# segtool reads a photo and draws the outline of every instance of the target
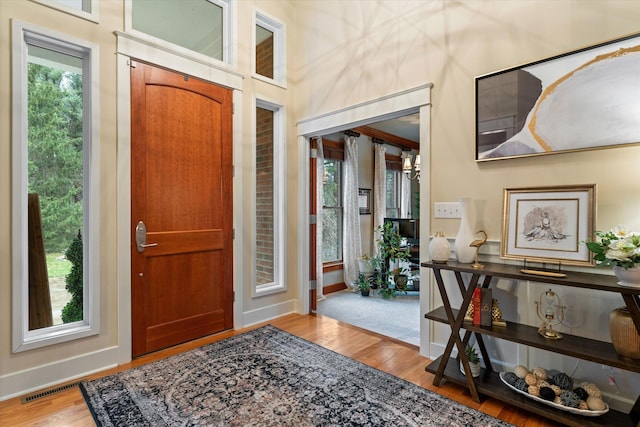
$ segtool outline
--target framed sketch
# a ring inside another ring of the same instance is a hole
[[[640,143],[640,124],[637,113],[640,108],[640,85],[637,77],[640,69],[640,33],[520,66],[477,77],[475,81],[476,115],[476,161],[483,161],[576,151]]]
[[[504,188],[501,258],[523,260],[538,262],[549,262],[573,265],[591,266],[596,265],[584,242],[593,238],[595,219],[595,184],[590,185],[519,188]]]
[[[358,203],[359,207],[359,211],[360,215],[364,215],[371,214],[371,189],[360,188],[359,191]]]

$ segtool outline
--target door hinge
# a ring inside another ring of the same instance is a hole
[[[310,158],[312,159],[316,159],[318,156],[318,152],[317,148],[312,148],[310,151]]]
[[[235,228],[233,228],[232,231],[232,239],[235,239]]]
[[[233,302],[235,302],[235,291],[233,291],[232,296]]]
[[[309,282],[310,286],[310,290],[313,290],[317,289],[317,282],[316,280],[312,280]]]
[[[128,65],[132,68],[136,68],[137,66],[137,65],[136,61],[134,61],[130,59],[128,61]]]
[[[313,214],[309,216],[310,225],[318,224],[317,223],[317,215]]]
[[[235,114],[235,103],[232,103],[232,114]]]

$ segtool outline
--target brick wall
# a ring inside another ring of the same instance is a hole
[[[273,267],[274,263],[273,212],[273,129],[273,112],[262,108],[257,108],[256,115],[256,223],[256,244],[257,248],[256,283],[261,284],[270,283],[274,281]]]

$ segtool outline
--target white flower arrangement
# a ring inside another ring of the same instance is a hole
[[[594,253],[594,258],[600,266],[614,266],[622,267],[626,269],[635,267],[640,261],[640,232],[632,232],[622,225],[619,225],[608,232],[596,231],[596,236],[601,240],[598,242],[586,242],[587,248]]]

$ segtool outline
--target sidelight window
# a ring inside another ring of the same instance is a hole
[[[92,88],[97,82],[97,46],[13,22],[13,27],[13,164],[13,280],[14,304],[13,333],[14,351],[22,351],[98,333],[98,247],[97,170],[97,131],[98,97]]]
[[[256,177],[255,184],[255,226],[256,245],[255,250],[255,293],[258,295],[286,289],[283,277],[284,253],[284,227],[283,223],[284,209],[284,196],[283,192],[285,168],[282,163],[282,127],[282,107],[263,101],[256,101],[256,122],[255,129],[256,133],[255,164]]]

